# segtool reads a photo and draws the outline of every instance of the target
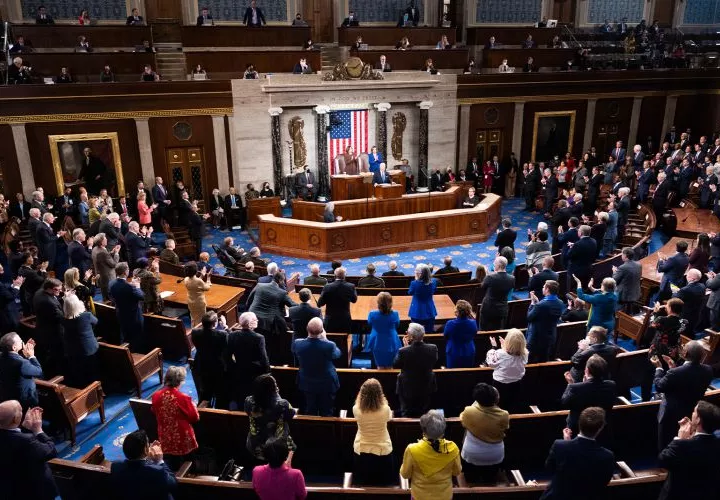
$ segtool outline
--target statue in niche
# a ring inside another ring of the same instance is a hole
[[[291,118],[288,124],[288,129],[293,145],[293,163],[296,168],[301,168],[306,164],[307,154],[303,131],[304,127],[304,121],[300,116],[296,116]]]
[[[393,133],[391,141],[392,155],[395,160],[401,160],[403,156],[403,136],[407,123],[406,115],[400,112],[396,112],[393,116],[392,120],[393,126]]]

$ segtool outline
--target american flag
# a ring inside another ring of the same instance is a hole
[[[330,114],[330,129],[328,143],[329,164],[331,165],[331,175],[337,173],[334,158],[345,151],[348,146],[352,146],[356,155],[368,151],[368,110],[359,110],[355,111],[337,111]]]

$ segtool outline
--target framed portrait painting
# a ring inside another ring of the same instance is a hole
[[[547,161],[551,160],[555,157],[563,158],[566,152],[572,152],[576,114],[576,111],[571,111],[541,112],[536,112],[534,116],[532,151],[531,158],[532,161]]]

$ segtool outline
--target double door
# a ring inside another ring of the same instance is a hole
[[[189,147],[183,148],[173,147],[166,150],[167,165],[168,171],[168,189],[172,189],[179,180],[182,180],[191,200],[198,200],[203,206],[205,202],[206,192],[204,151],[202,147]]]
[[[333,2],[332,0],[305,0],[303,3],[303,12],[302,10],[303,19],[311,26],[312,40],[316,43],[328,43],[333,42],[335,36]]]
[[[475,155],[477,156],[478,164],[483,165],[485,161],[491,161],[495,155],[502,161],[502,141],[503,135],[501,130],[497,129],[480,129],[476,131],[476,136]]]

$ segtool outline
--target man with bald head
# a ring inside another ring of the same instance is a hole
[[[51,438],[42,431],[42,408],[34,407],[28,410],[24,418],[21,404],[16,400],[8,400],[0,404],[0,471],[0,496],[5,500],[54,500],[58,493],[47,461],[55,457],[57,452]]]
[[[508,310],[508,295],[515,285],[515,277],[506,272],[507,260],[505,257],[499,256],[494,259],[494,272],[486,276],[482,282],[481,289],[485,293],[484,295],[480,317],[480,326],[482,330],[497,330],[505,328],[505,322],[507,318]]]
[[[308,415],[332,416],[335,394],[339,386],[339,381],[333,361],[341,356],[341,352],[334,342],[328,340],[323,327],[322,318],[316,317],[310,320],[306,326],[308,338],[295,340],[294,351],[299,363],[298,386],[305,396],[305,404],[304,413]]]
[[[311,275],[304,278],[303,285],[319,285],[323,286],[327,284],[328,280],[320,275],[320,270],[319,265],[313,263],[310,267]]]
[[[686,285],[673,294],[673,297],[680,298],[683,302],[683,308],[681,318],[687,320],[688,324],[686,331],[689,338],[694,338],[695,329],[700,320],[703,304],[703,298],[705,294],[706,288],[705,284],[701,283],[702,273],[697,269],[692,268],[686,272],[687,285]]]

